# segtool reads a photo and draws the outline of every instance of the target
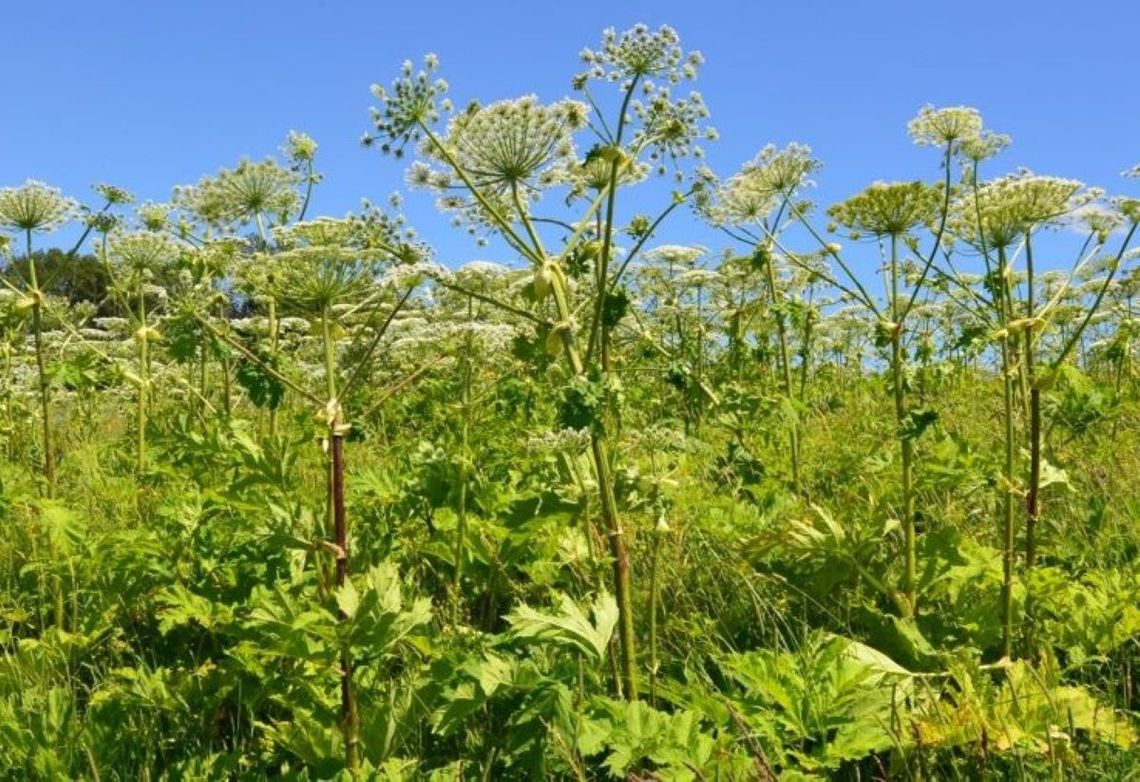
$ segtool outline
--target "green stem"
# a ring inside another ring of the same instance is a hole
[[[1013,606],[1014,524],[1013,502],[1014,480],[1014,381],[1012,377],[1011,352],[1008,338],[1001,341],[1004,414],[1005,455],[1004,460],[1004,485],[1002,489],[1002,557],[1003,571],[1001,591],[1001,620],[1002,624],[1001,657],[1010,657],[1012,649]],[[1007,266],[1005,249],[998,247],[999,273],[1004,278]],[[999,287],[1002,300],[1008,296],[1008,286],[1003,284]],[[1005,302],[999,302],[1005,310]]]
[[[659,564],[664,536],[661,531],[655,531],[656,540],[651,555],[649,590],[649,643],[650,663],[649,667],[650,679],[649,684],[651,705],[656,706],[657,689],[657,682],[659,670],[658,651],[658,614],[660,602]]]
[[[904,534],[904,577],[903,590],[910,615],[917,611],[917,559],[916,528],[913,489],[913,439],[906,430],[905,370],[902,344],[903,324],[897,320],[902,314],[899,297],[899,276],[897,244],[897,236],[893,233],[890,237],[890,304],[893,322],[891,340],[891,367],[896,421],[900,436],[903,505],[902,510],[902,523]]]
[[[46,370],[46,362],[42,334],[43,330],[42,315],[43,295],[39,288],[34,258],[32,256],[32,231],[28,228],[25,233],[30,285],[29,292],[33,299],[33,328],[42,422],[43,450],[43,467],[46,484],[45,495],[50,498],[55,494],[55,464],[51,421],[50,416],[50,391],[49,380]]]
[[[149,352],[147,328],[147,315],[145,303],[145,292],[140,275],[137,293],[138,297],[138,328],[137,335],[139,388],[137,402],[137,445],[136,470],[140,474],[145,470],[147,446],[146,433],[148,411],[149,371]]]
[[[470,462],[469,449],[469,436],[471,407],[470,403],[472,374],[471,357],[473,346],[470,330],[466,338],[466,347],[461,360],[461,410],[459,488],[453,586],[452,623],[458,626],[461,601],[461,590],[467,530],[468,466]],[[467,310],[467,320],[469,325],[473,323],[473,301],[469,296]]]
[[[345,505],[344,476],[344,438],[347,427],[343,421],[337,394],[335,367],[335,346],[332,335],[330,306],[326,304],[321,311],[322,338],[324,349],[324,362],[329,418],[329,489],[328,504],[332,522],[335,551],[335,583],[338,590],[347,583],[349,548]],[[354,775],[359,765],[359,718],[353,685],[353,664],[351,650],[347,644],[341,650],[340,669],[341,725],[344,742],[346,769]],[[348,617],[338,609],[338,621],[345,622]]]
[[[1034,335],[1036,330],[1031,325],[1024,332],[1025,368],[1030,391],[1029,402],[1030,407],[1029,428],[1030,450],[1030,470],[1026,498],[1026,533],[1025,551],[1027,572],[1033,569],[1036,559],[1036,546],[1035,533],[1039,515],[1039,496],[1041,465],[1041,407],[1040,390],[1036,384]],[[1028,232],[1026,238],[1027,292],[1027,318],[1035,318],[1035,280],[1032,247]]]
[[[769,247],[765,263],[766,278],[770,301],[776,316],[777,332],[779,344],[783,386],[783,391],[787,402],[791,405],[793,384],[785,315],[780,306],[780,293],[777,287],[774,266],[774,255]],[[792,470],[792,481],[793,491],[799,495],[801,488],[800,458],[798,421],[793,415],[788,422],[788,431]]]
[[[619,643],[621,647],[621,671],[624,697],[637,701],[638,685],[630,561],[625,541],[625,533],[621,525],[609,463],[609,456],[604,432],[599,426],[591,430],[591,452],[597,479],[602,518],[613,562],[615,596],[619,613]],[[572,373],[579,376],[587,374],[573,329],[561,329],[563,345]],[[560,319],[564,321],[569,318],[571,312],[561,277],[555,276],[552,287]]]

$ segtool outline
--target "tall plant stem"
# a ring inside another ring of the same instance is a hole
[[[659,574],[660,556],[665,534],[660,521],[658,527],[654,533],[655,539],[651,556],[649,590],[649,646],[650,662],[649,666],[650,680],[649,684],[651,705],[656,706],[658,671],[659,673],[658,648],[658,629],[657,622],[660,600],[660,589]]]
[[[783,390],[787,402],[791,405],[792,399],[793,383],[785,314],[780,307],[780,298],[775,275],[773,254],[769,248],[765,262],[766,278],[770,302],[775,312],[780,353]],[[789,447],[791,454],[792,478],[793,491],[798,494],[801,489],[801,478],[798,422],[793,415],[788,422]]]
[[[322,339],[324,344],[326,387],[328,396],[329,430],[329,504],[332,520],[335,556],[335,584],[338,590],[347,582],[349,549],[345,504],[344,481],[344,437],[348,428],[343,421],[337,393],[335,369],[335,347],[332,336],[330,307],[326,303],[321,312]],[[340,667],[341,723],[344,744],[346,768],[354,774],[359,765],[359,718],[353,685],[353,665],[350,648],[346,645],[341,651]],[[338,608],[338,620],[344,622],[348,617]]]
[[[33,300],[33,332],[38,374],[38,379],[42,424],[43,448],[43,466],[45,482],[45,495],[50,498],[55,494],[55,464],[50,413],[50,392],[49,381],[46,370],[42,333],[42,317],[43,295],[39,288],[34,260],[32,256],[32,231],[28,228],[25,233],[30,286],[30,294]]]
[[[901,454],[901,475],[903,500],[902,523],[904,534],[904,573],[903,590],[908,613],[912,615],[917,611],[917,554],[915,512],[913,490],[913,440],[906,428],[905,370],[902,341],[904,325],[898,320],[904,316],[899,299],[899,276],[897,242],[898,236],[893,233],[890,237],[890,261],[892,326],[891,343],[891,369],[896,420],[899,433]]]
[[[138,290],[138,314],[139,324],[137,334],[139,388],[137,402],[137,437],[136,470],[141,474],[145,469],[147,449],[146,431],[148,415],[149,371],[149,353],[147,325],[147,316],[144,287],[140,279]]]
[[[1011,375],[1013,369],[1009,339],[1005,338],[1001,343],[1004,414],[1005,453],[1004,460],[1004,485],[1002,489],[1002,557],[1003,571],[1001,591],[1001,615],[1002,627],[1001,656],[1010,657],[1012,648],[1014,547],[1015,542],[1013,502],[1014,476],[1014,379]],[[1006,269],[1006,258],[1004,249],[999,247],[999,272],[1004,276]],[[1009,287],[1002,284],[1002,299],[1009,296]]]
[[[330,441],[332,498],[336,552],[336,585],[338,589],[346,584],[348,573],[348,545],[344,490],[344,437],[343,428],[339,421],[331,428]],[[350,648],[346,647],[341,651],[340,668],[341,716],[345,748],[345,763],[349,772],[355,772],[359,765],[359,718],[353,685],[353,663]],[[345,621],[348,617],[338,608],[338,620]]]
[[[276,360],[278,354],[279,330],[277,314],[277,304],[276,297],[271,296],[268,302],[267,325],[269,334],[270,350],[271,357]],[[277,408],[271,408],[269,412],[269,421],[268,425],[270,438],[276,434],[277,426]]]
[[[621,673],[624,696],[630,700],[638,700],[638,684],[630,560],[618,511],[610,467],[606,438],[602,427],[594,427],[591,432],[591,452],[598,483],[602,520],[608,538],[610,551],[613,562],[615,597],[619,612],[618,632],[621,649]],[[575,375],[585,376],[585,368],[573,330],[562,329],[563,346],[571,369]],[[561,277],[555,277],[552,288],[560,319],[567,320],[572,314]]]
[[[471,377],[471,355],[473,348],[470,332],[468,332],[465,349],[461,363],[461,400],[460,457],[456,539],[454,556],[455,561],[452,591],[452,624],[459,624],[462,576],[465,554],[467,527],[467,516],[469,448]],[[468,296],[467,317],[468,323],[472,323],[473,313],[473,300]]]
[[[4,354],[5,374],[4,401],[7,431],[6,444],[6,455],[10,462],[15,460],[15,446],[14,442],[15,430],[15,422],[13,406],[13,385],[12,352],[11,338],[5,333]]]
[[[1040,390],[1036,383],[1034,334],[1036,330],[1031,326],[1024,331],[1025,366],[1029,389],[1029,415],[1030,463],[1029,481],[1026,497],[1026,532],[1025,551],[1027,572],[1034,567],[1036,559],[1036,546],[1035,533],[1040,511],[1039,502],[1042,439]],[[1035,284],[1032,246],[1028,233],[1026,239],[1027,297],[1027,317],[1032,319],[1036,316],[1035,305]]]
[[[231,382],[229,364],[228,359],[223,355],[219,361],[220,367],[222,374],[223,406],[227,420],[232,414],[231,389]],[[227,315],[224,304],[219,304],[219,318],[225,329],[228,325]]]

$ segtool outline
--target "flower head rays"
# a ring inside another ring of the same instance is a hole
[[[573,133],[585,126],[589,107],[577,101],[564,100],[548,105],[541,105],[534,95],[516,99],[496,102],[484,107],[474,107],[453,118],[449,126],[445,143],[452,152],[459,168],[481,189],[503,197],[517,191],[525,193],[535,189],[538,180],[548,178],[553,167],[574,157]]]
[[[969,244],[997,249],[1007,247],[1038,226],[1049,223],[1084,206],[1097,196],[1095,192],[1081,192],[1082,183],[1076,180],[1034,175],[1027,171],[1016,175],[1004,177],[981,184],[975,193],[965,194],[954,206],[950,226],[953,233]]]
[[[618,81],[634,78],[662,78],[676,85],[682,78],[693,79],[703,59],[699,52],[684,53],[679,36],[674,29],[665,24],[654,31],[644,24],[638,24],[619,35],[613,27],[604,30],[601,46],[597,50],[586,48],[579,55],[589,70],[578,79],[594,78]]]
[[[836,223],[848,229],[854,239],[863,233],[875,236],[901,236],[916,226],[932,221],[937,214],[943,194],[942,190],[919,181],[890,183],[876,182],[860,193],[830,208],[828,214]]]
[[[718,195],[719,202],[711,210],[711,217],[723,224],[742,224],[762,220],[785,199],[791,200],[799,190],[810,184],[809,176],[822,165],[812,156],[810,148],[804,145],[792,143],[781,149],[769,144],[755,158],[721,186]]]
[[[78,209],[78,205],[73,199],[63,196],[59,190],[36,180],[28,180],[20,187],[0,189],[0,227],[23,231],[52,232],[74,217]]]
[[[300,208],[300,198],[297,188],[299,181],[297,174],[281,166],[271,159],[258,162],[243,159],[234,169],[222,169],[216,176],[203,178],[197,185],[177,191],[175,201],[207,223],[217,225],[248,222],[261,215],[273,216],[280,222],[285,222]]]

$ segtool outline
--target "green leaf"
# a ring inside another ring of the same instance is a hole
[[[359,595],[351,580],[346,580],[344,584],[336,590],[335,597],[338,609],[343,613],[346,618],[353,618],[356,614],[359,604]]]
[[[607,647],[618,619],[618,609],[615,599],[607,593],[600,594],[591,606],[594,622],[590,621],[585,612],[567,595],[558,592],[559,612],[555,614],[542,612],[522,604],[505,617],[512,627],[511,634],[516,639],[544,641],[577,649],[599,662],[605,659]]]

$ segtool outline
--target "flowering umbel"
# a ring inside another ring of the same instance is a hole
[[[52,232],[74,217],[78,210],[78,203],[70,198],[63,196],[60,190],[49,186],[42,182],[28,179],[21,187],[11,187],[0,189],[0,227],[23,231]]]
[[[450,111],[450,103],[443,97],[448,91],[448,82],[434,76],[440,62],[434,54],[424,56],[424,67],[417,72],[411,61],[405,61],[399,77],[387,88],[377,84],[372,85],[372,94],[381,104],[370,111],[375,134],[365,134],[361,141],[367,146],[377,145],[382,152],[402,156],[405,145],[422,139],[424,129],[438,122],[442,112]]]
[[[126,233],[112,236],[108,244],[109,255],[114,262],[130,272],[135,273],[153,272],[173,266],[178,260],[180,253],[180,247],[165,234],[148,231],[133,233]]]
[[[450,154],[453,163],[481,191],[503,198],[517,192],[524,199],[537,194],[539,185],[549,180],[554,166],[574,159],[573,133],[585,126],[589,111],[585,103],[569,100],[543,105],[533,95],[511,100],[498,101],[483,108],[475,105],[450,120],[442,151],[426,145],[425,152],[435,158]]]
[[[243,159],[234,169],[222,169],[216,176],[204,178],[195,186],[178,190],[175,195],[175,202],[188,210],[205,223],[216,226],[245,223],[263,216],[269,216],[284,224],[300,207],[300,197],[297,190],[299,178],[295,172],[282,167],[271,158],[258,162]]]
[[[953,205],[949,228],[956,237],[974,246],[998,249],[1007,247],[1029,232],[1042,225],[1049,223],[1086,205],[1097,196],[1097,192],[1081,191],[1083,184],[1076,180],[1034,175],[1030,172],[1022,172],[980,184],[976,190],[965,193]]]
[[[828,214],[831,219],[849,230],[854,239],[864,232],[874,236],[901,236],[917,226],[931,221],[937,214],[943,195],[942,190],[919,181],[890,183],[876,182],[860,193],[828,209]]]
[[[588,70],[577,79],[603,79],[616,82],[633,78],[661,78],[675,85],[683,79],[693,79],[704,58],[698,52],[684,53],[680,43],[680,37],[673,28],[664,25],[654,31],[644,24],[638,24],[619,35],[614,28],[604,29],[602,43],[599,49],[584,48],[580,55]]]
[[[811,184],[809,176],[823,165],[812,156],[810,147],[792,142],[781,150],[769,144],[736,174],[721,185],[716,193],[716,202],[709,207],[709,216],[718,224],[743,224],[761,220],[786,199],[790,200],[803,188]]]

